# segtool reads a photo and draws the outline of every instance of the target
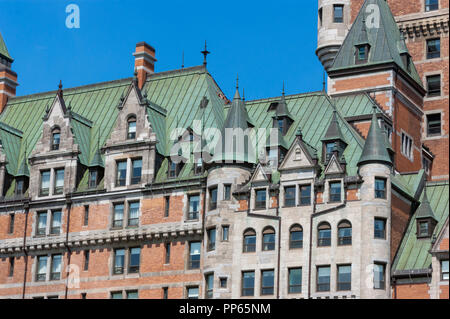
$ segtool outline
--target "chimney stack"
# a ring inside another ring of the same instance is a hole
[[[136,44],[136,50],[133,54],[135,58],[135,70],[137,73],[138,85],[141,90],[146,80],[148,74],[154,74],[154,65],[156,61],[155,54],[155,49],[151,46],[145,42],[141,42]]]
[[[14,60],[10,56],[7,49],[2,37],[0,33],[0,112],[1,114],[6,105],[9,98],[16,96],[16,87],[18,86],[17,79],[17,74],[11,70],[11,66]]]

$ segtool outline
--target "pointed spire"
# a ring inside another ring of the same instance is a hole
[[[239,76],[237,73],[236,84],[236,90],[233,100],[236,99],[240,100],[241,98],[240,99],[239,88]]]
[[[277,106],[276,110],[276,114],[275,116],[276,118],[281,117],[287,117],[293,120],[293,118],[288,109],[285,97],[285,83],[283,80],[282,91],[282,95],[280,101]]]
[[[332,118],[329,126],[325,135],[321,140],[322,141],[327,141],[340,140],[344,142],[345,142],[345,140],[340,128],[337,118],[337,112],[334,108]]]
[[[425,184],[423,197],[420,205],[417,210],[416,215],[416,219],[427,218],[432,218],[435,220],[437,220],[435,216],[432,208],[428,199],[427,192],[427,188]]]
[[[182,52],[182,62],[181,69],[184,69],[184,49]]]
[[[6,45],[2,37],[1,32],[0,34],[0,56],[6,58],[9,62],[13,62],[13,60],[9,54],[8,50],[7,49]]]
[[[376,106],[374,105],[371,125],[366,139],[363,151],[358,163],[358,166],[367,163],[382,163],[387,165],[392,166],[392,163],[387,150],[385,142],[385,137],[378,123],[376,112]]]
[[[357,42],[356,41],[355,45],[370,45],[367,33],[365,16],[364,15],[362,22],[361,29]]]
[[[63,89],[62,80],[60,80],[58,87],[57,95],[61,97],[62,99],[63,95]]]
[[[204,60],[203,64],[206,68],[207,64],[207,55],[211,53],[211,52],[207,50],[207,42],[205,39],[205,46],[203,51],[200,52],[204,55]]]

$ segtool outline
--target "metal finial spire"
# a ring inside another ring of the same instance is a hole
[[[182,63],[181,67],[183,70],[184,66],[184,51],[183,49],[182,56]]]
[[[323,88],[323,92],[325,92],[326,88],[325,71],[324,70],[323,75],[323,83],[322,81]]]
[[[204,60],[203,65],[206,66],[207,64],[207,55],[211,53],[211,52],[207,50],[207,43],[205,39],[205,47],[203,51],[200,52],[204,55]]]
[[[285,83],[283,79],[282,93],[283,97],[285,94]]]
[[[61,79],[58,86],[59,90],[62,90],[63,84],[62,86],[62,81]]]
[[[243,87],[243,93],[242,100],[245,101],[245,90]]]

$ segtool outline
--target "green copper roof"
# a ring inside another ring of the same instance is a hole
[[[345,142],[345,139],[341,131],[340,126],[337,119],[337,111],[333,110],[332,117],[332,119],[324,136],[323,136],[321,140],[323,141],[340,140],[344,142]]]
[[[376,109],[374,108],[371,125],[367,136],[362,155],[358,162],[358,165],[361,165],[365,163],[375,162],[389,164],[387,165],[392,165],[392,163],[387,150],[385,136],[383,132],[379,126],[376,115]]]
[[[431,266],[431,254],[429,253],[432,243],[431,244],[432,238],[418,239],[416,235],[416,222],[417,214],[421,212],[417,209],[410,221],[393,264],[393,271],[402,270],[409,270],[426,269]],[[431,182],[427,183],[426,190],[430,206],[434,213],[436,219],[438,223],[434,231],[434,235],[439,234],[449,215],[449,184],[447,180],[446,182]],[[424,192],[422,192],[422,202],[424,197]]]
[[[423,194],[422,202],[421,203],[416,212],[416,219],[425,218],[432,218],[436,220],[433,210],[428,199],[427,193],[425,187]]]
[[[0,56],[2,56],[11,62],[14,60],[10,57],[10,56],[5,43],[1,34],[0,32]]]
[[[412,62],[409,71],[404,64],[401,57],[399,47],[403,46],[403,39],[388,4],[386,0],[366,0],[361,9],[334,60],[333,64],[329,70],[329,72],[388,63],[396,63],[405,73],[410,75],[413,80],[423,87],[420,77],[413,63]],[[367,63],[357,64],[355,62],[356,47],[362,40],[366,36],[370,49]],[[376,13],[370,7],[375,7],[379,9],[379,19],[372,19]],[[379,27],[375,24],[379,20]],[[366,26],[362,26],[365,22]],[[361,34],[366,32],[366,35]]]

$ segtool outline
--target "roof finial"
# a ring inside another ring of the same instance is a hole
[[[236,84],[236,90],[235,95],[233,99],[233,100],[236,99],[241,99],[239,93],[239,77],[237,73]]]
[[[62,81],[61,79],[58,86],[58,90],[57,94],[62,98],[63,96],[63,92],[62,87],[63,89]]]
[[[322,89],[324,93],[326,90],[326,75],[325,75],[326,73],[324,69],[323,74],[323,81],[322,83],[323,87]]]
[[[236,89],[239,89],[239,76],[237,72],[236,85]]]
[[[282,93],[283,97],[285,94],[285,83],[283,79]]]
[[[242,100],[245,101],[245,90],[243,87],[243,95]]]
[[[205,39],[205,47],[203,51],[200,52],[204,55],[204,60],[203,64],[206,68],[207,62],[207,55],[211,53],[211,52],[207,50],[207,43]]]
[[[184,51],[183,49],[182,56],[182,63],[181,68],[184,69]]]
[[[63,84],[62,86],[62,81],[61,79],[58,86],[59,90],[62,90]]]

